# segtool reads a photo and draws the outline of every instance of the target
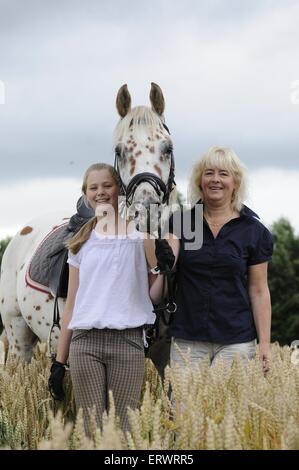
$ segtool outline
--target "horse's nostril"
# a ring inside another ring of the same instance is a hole
[[[139,215],[139,211],[137,209],[135,212],[135,217],[136,219]]]

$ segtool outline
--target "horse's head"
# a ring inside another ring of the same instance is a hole
[[[139,213],[155,206],[159,207],[169,203],[169,198],[174,186],[174,166],[172,142],[169,131],[164,122],[163,114],[165,106],[163,94],[159,86],[152,82],[150,96],[152,108],[141,106],[131,109],[131,99],[127,85],[123,85],[117,94],[116,105],[121,118],[115,130],[114,138],[115,158],[115,166],[119,175],[122,194],[126,194],[126,202],[131,214],[135,216]]]

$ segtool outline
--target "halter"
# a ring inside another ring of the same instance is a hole
[[[119,168],[118,154],[119,153],[115,152],[115,158],[114,167],[118,175],[119,180],[120,192],[121,194],[126,196],[126,206],[129,207],[131,206],[134,196],[136,190],[140,183],[149,183],[154,189],[159,198],[163,192],[162,204],[168,204],[171,191],[176,184],[174,180],[175,175],[174,174],[175,169],[173,152],[171,150],[170,157],[170,167],[168,180],[166,184],[163,181],[163,180],[153,173],[149,172],[145,172],[135,175],[131,180],[127,186],[124,183],[121,178]],[[163,126],[170,136],[170,132],[167,126],[163,122],[162,124]]]

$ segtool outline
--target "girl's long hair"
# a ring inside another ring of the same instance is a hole
[[[77,254],[83,245],[89,238],[92,231],[96,226],[97,222],[97,217],[95,216],[89,220],[71,239],[67,241],[66,246],[73,254]],[[90,166],[86,171],[83,178],[82,189],[83,194],[86,195],[87,185],[87,181],[89,174],[93,171],[108,170],[111,176],[117,185],[119,184],[118,177],[116,170],[111,165],[104,163],[97,163]],[[84,203],[88,204],[87,199]]]
[[[95,227],[97,223],[97,218],[96,216],[91,219],[85,224],[83,226],[72,238],[67,241],[66,246],[71,252],[74,255],[78,253],[84,243],[89,239],[91,232]]]

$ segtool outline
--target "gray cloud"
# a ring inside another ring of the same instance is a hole
[[[91,19],[112,21],[134,23],[139,20],[146,21],[154,21],[154,24],[180,16],[184,18],[198,16],[204,19],[223,22],[240,21],[247,21],[251,16],[280,4],[280,0],[270,1],[252,0],[246,3],[233,0],[226,2],[219,0],[203,0],[199,2],[195,0],[187,0],[183,2],[176,0],[153,0],[147,3],[136,0],[117,0],[113,2],[106,0],[65,0],[54,0],[50,2],[37,0],[27,0],[21,4],[19,0],[1,0],[0,5],[2,16],[0,21],[1,31],[8,31],[21,30],[27,27],[31,29],[49,21],[56,26],[61,26],[65,29],[65,21],[67,17],[70,23],[76,19],[89,22]],[[288,5],[294,4],[296,0],[283,2]]]
[[[173,134],[177,171],[183,178],[187,175],[193,161],[214,143],[232,146],[249,167],[256,168],[270,166],[298,168],[298,137],[299,107],[290,103],[290,82],[299,78],[298,50],[299,36],[296,20],[299,12],[298,2],[260,1],[242,2],[232,1],[153,1],[148,3],[133,1],[61,1],[43,2],[31,0],[25,2],[1,0],[0,5],[0,78],[6,85],[6,104],[0,106],[0,145],[1,167],[0,180],[27,179],[38,176],[81,176],[85,167],[95,161],[113,162],[112,134],[118,118],[115,109],[115,97],[120,84],[128,83],[134,104],[148,104],[149,83],[154,80],[162,86],[166,99],[166,120]]]

